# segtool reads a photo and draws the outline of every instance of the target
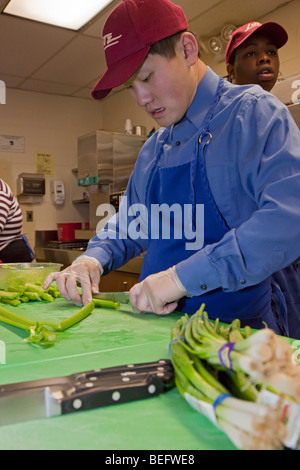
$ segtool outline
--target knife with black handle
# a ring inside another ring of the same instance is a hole
[[[170,360],[161,360],[156,362],[137,364],[132,364],[77,373],[67,376],[16,383],[12,384],[0,385],[0,425],[8,424],[45,417],[50,417],[68,413],[96,408],[155,396],[174,387],[174,370]]]

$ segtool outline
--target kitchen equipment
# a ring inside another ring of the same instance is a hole
[[[43,174],[37,173],[22,173],[18,175],[17,182],[17,196],[41,196],[45,195],[45,179]]]
[[[53,203],[54,204],[61,205],[64,203],[65,199],[65,187],[63,181],[57,180],[51,180],[50,183],[50,189],[51,199]]]
[[[125,122],[125,129],[124,127],[125,133],[130,134],[132,134],[132,120],[130,119],[126,119]]]
[[[120,201],[125,192],[124,188],[123,190],[117,192],[112,194],[110,194],[110,204],[114,207],[116,212],[120,211],[119,210],[119,207]]]
[[[63,265],[59,263],[4,263],[0,265],[0,288],[5,289],[9,287],[24,285],[26,283],[30,283],[43,282],[46,277],[52,272],[58,272]]]
[[[146,136],[142,136],[124,133],[119,133],[101,130],[97,130],[78,138],[78,186],[110,185],[110,191],[114,192],[122,190],[127,184],[140,150],[146,140]]]
[[[136,135],[146,135],[146,128],[145,126],[141,126],[137,125],[139,126],[134,126],[133,129],[133,133]]]
[[[174,387],[174,370],[170,360],[160,360],[155,362],[132,364],[82,372],[60,377],[0,385],[0,425],[3,425],[47,417],[52,417],[64,414],[147,398],[153,397]]]
[[[75,241],[76,239],[75,234],[75,230],[80,229],[81,229],[81,223],[58,223],[57,226],[58,240],[64,242],[68,242]]]
[[[110,300],[117,303],[129,304],[130,303],[130,299],[129,292],[99,292],[93,294],[93,298],[103,300]]]

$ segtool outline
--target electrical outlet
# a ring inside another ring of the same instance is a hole
[[[27,222],[32,222],[33,220],[33,211],[26,211],[26,218]]]

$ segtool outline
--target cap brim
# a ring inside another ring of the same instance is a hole
[[[270,36],[271,36],[273,41],[277,48],[281,48],[284,44],[285,45],[288,39],[288,35],[286,31],[282,26],[277,23],[273,22],[267,22],[258,27],[255,32],[266,33]]]
[[[150,49],[150,46],[147,46],[142,49],[126,57],[111,65],[107,70],[102,76],[92,90],[91,94],[94,99],[101,99],[108,95],[112,89],[117,87],[125,83],[136,71],[140,67],[147,55]]]

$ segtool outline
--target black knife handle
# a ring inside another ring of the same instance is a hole
[[[64,414],[96,408],[147,398],[156,396],[165,391],[165,383],[161,378],[154,374],[145,374],[144,378],[137,383],[134,380],[129,383],[120,383],[118,386],[114,385],[100,389],[99,388],[91,389],[65,397],[61,401],[61,412]]]
[[[153,362],[141,363],[136,363],[125,365],[111,367],[100,369],[96,369],[80,373],[74,374],[77,381],[84,381],[92,377],[98,377],[107,375],[111,375],[121,373],[126,374],[127,373],[143,371],[163,371],[173,367],[172,362],[168,359],[162,359]]]

